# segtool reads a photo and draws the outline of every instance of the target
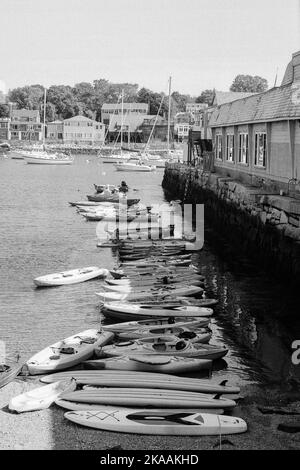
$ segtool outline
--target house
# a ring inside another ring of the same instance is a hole
[[[69,144],[86,144],[90,145],[97,144],[102,144],[105,139],[105,125],[100,122],[98,122],[84,116],[79,115],[65,120],[63,122],[63,139],[64,143]]]
[[[0,142],[4,140],[9,140],[10,136],[9,135],[10,119],[8,118],[0,118]]]
[[[43,126],[40,120],[40,115],[39,110],[16,109],[12,109],[11,113],[8,138],[12,140],[20,140],[41,141],[43,138]]]
[[[275,183],[279,186],[285,187],[292,182],[297,182],[300,174],[300,51],[292,55],[292,60],[288,65],[281,86],[273,88],[265,92],[246,97],[219,105],[212,111],[209,123],[211,129],[214,148],[216,171],[228,176],[237,177],[245,182],[258,181]]]
[[[47,137],[47,141],[52,142],[63,142],[63,139],[64,125],[63,121],[56,120],[56,121],[51,122],[47,123],[47,131],[46,135]]]
[[[103,103],[101,110],[101,120],[105,125],[109,125],[111,116],[116,115],[121,115],[123,110],[124,115],[132,114],[139,115],[147,115],[149,110],[149,104],[145,103],[123,103],[123,105],[120,103],[115,104],[111,103]]]

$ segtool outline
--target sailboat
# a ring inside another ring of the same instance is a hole
[[[64,165],[68,164],[68,165],[73,163],[73,158],[67,154],[61,153],[50,153],[45,150],[45,131],[46,127],[45,123],[46,119],[46,87],[44,93],[44,99],[43,122],[43,144],[41,149],[38,148],[27,152],[23,150],[23,157],[27,164],[36,164],[59,165]]]
[[[128,161],[117,162],[115,165],[116,170],[119,171],[124,171],[129,172],[127,171],[149,172],[153,171],[157,168],[153,165],[146,165],[140,157],[135,157],[129,156],[129,158],[127,157]],[[123,107],[124,91],[122,91],[122,99],[121,122],[121,154],[122,156],[123,134]]]

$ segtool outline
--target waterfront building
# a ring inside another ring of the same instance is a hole
[[[208,104],[206,103],[202,103],[188,102],[186,105],[186,112],[194,115],[204,110],[208,107]]]
[[[40,115],[39,110],[16,109],[12,109],[11,113],[9,126],[8,139],[13,140],[22,140],[37,141],[41,141],[43,137],[43,126],[40,120]]]
[[[281,86],[272,88],[268,91],[219,105],[212,111],[209,123],[211,129],[214,146],[215,167],[217,171],[227,176],[238,177],[246,182],[276,183],[278,187],[294,186],[295,190],[299,190],[300,160],[300,51],[292,55],[292,60],[288,65]]]
[[[95,121],[84,116],[79,115],[65,120],[63,122],[63,140],[65,144],[86,144],[90,145],[97,144],[102,144],[105,139],[105,125],[100,122]]]
[[[123,105],[120,103],[116,104],[112,103],[103,103],[101,110],[101,120],[104,124],[108,126],[110,122],[111,117],[115,115],[121,115],[123,110],[123,115],[140,115],[144,116],[148,114],[149,110],[149,104],[145,103],[123,103]]]
[[[57,121],[49,122],[47,125],[47,131],[46,133],[47,141],[55,143],[55,142],[60,143],[58,142],[62,143],[63,141],[64,125],[63,121],[55,120]]]

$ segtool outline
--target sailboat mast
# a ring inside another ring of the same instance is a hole
[[[46,126],[45,128],[46,116],[46,97],[47,91],[45,87],[44,92],[44,101],[43,118],[43,147],[45,148]]]
[[[171,111],[171,75],[169,78],[169,92],[168,109],[168,121],[167,138],[167,148],[169,154],[170,146],[170,129]]]
[[[121,97],[122,97],[121,106],[121,151],[122,153],[123,139],[123,125],[124,115],[123,117],[124,109],[124,90],[122,90]]]

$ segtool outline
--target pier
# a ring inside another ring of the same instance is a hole
[[[205,220],[209,222],[216,232],[229,239],[232,246],[245,251],[253,257],[260,261],[261,265],[270,269],[277,275],[298,284],[300,280],[300,200],[286,196],[282,196],[269,189],[265,189],[259,186],[243,183],[232,177],[224,177],[221,173],[203,171],[203,167],[194,167],[178,163],[169,163],[166,167],[162,185],[169,195],[180,199],[185,203],[205,204]]]

